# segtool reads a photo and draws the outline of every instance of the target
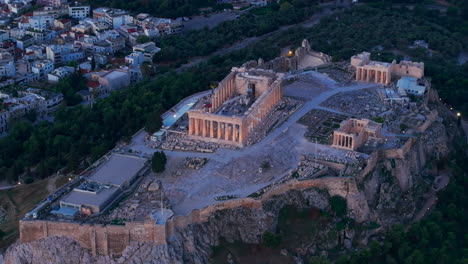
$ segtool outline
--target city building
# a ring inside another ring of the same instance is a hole
[[[0,42],[2,42],[10,38],[9,32],[4,30],[0,30]]]
[[[54,23],[55,18],[52,16],[32,16],[28,18],[24,18],[18,23],[18,27],[21,29],[27,29],[31,28],[36,29],[46,29],[51,27]]]
[[[54,25],[57,29],[58,28],[68,31],[71,29],[72,25],[71,20],[69,19],[55,19],[54,21]]]
[[[100,21],[105,21],[111,25],[113,29],[116,29],[120,27],[120,26],[131,22],[132,20],[131,16],[128,15],[127,11],[121,10],[120,9],[108,8],[103,7],[101,8],[97,8],[93,10],[93,19]]]
[[[157,48],[154,42],[146,42],[148,43],[138,44],[134,46],[133,47],[133,52],[139,52],[143,53],[144,57],[144,61],[152,63],[154,55],[161,50],[158,46]]]
[[[59,7],[46,6],[42,8],[37,10],[34,10],[33,13],[34,16],[52,16],[53,18],[57,18],[68,14],[68,10],[67,8]]]
[[[373,138],[378,139],[382,137],[381,131],[382,129],[382,124],[366,119],[360,119],[350,118],[350,119],[342,121],[339,128],[333,132],[333,142],[332,147],[348,150],[356,150],[365,144],[369,139]]]
[[[113,70],[96,72],[91,74],[91,80],[99,83],[102,88],[101,90],[101,94],[106,94],[118,89],[120,89],[130,85],[131,81],[131,76],[128,70],[118,69]]]
[[[33,73],[37,74],[39,77],[39,79],[47,79],[48,74],[54,70],[54,63],[50,60],[41,60],[33,62],[31,69]]]
[[[61,79],[72,74],[75,70],[73,67],[65,66],[57,68],[50,73],[48,74],[47,79],[49,83],[58,83],[60,80]]]
[[[3,52],[4,53],[0,53],[0,76],[3,77],[11,77],[15,76],[16,72],[16,68],[15,63],[13,56],[9,53]]]
[[[29,35],[24,35],[16,39],[17,48],[24,50],[28,47],[34,44],[35,40],[33,36]]]
[[[81,50],[80,46],[71,44],[66,44],[64,45],[48,45],[46,48],[47,59],[51,60],[55,63],[64,63],[72,61],[79,61],[85,58],[85,53]]]
[[[134,66],[139,66],[143,64],[145,57],[144,59],[144,55],[142,52],[138,52],[138,51],[130,54],[125,57],[125,62],[127,65]]]
[[[74,6],[69,6],[68,11],[69,16],[76,19],[83,19],[89,16],[90,14],[90,10],[91,10],[90,6],[86,5],[78,5]]]

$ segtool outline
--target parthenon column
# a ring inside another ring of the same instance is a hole
[[[350,141],[350,145],[351,149],[355,150],[354,149],[354,145],[353,138],[351,138]]]
[[[217,124],[218,122],[217,137],[219,139],[221,139],[221,122],[218,121]]]
[[[189,118],[189,132],[188,130],[189,135],[192,135],[193,133],[193,118]]]
[[[361,70],[358,66],[356,69],[356,80],[360,80],[360,70]]]
[[[208,122],[210,122],[210,138],[214,138],[214,121],[212,120]]]
[[[198,119],[194,119],[194,124],[195,136],[199,136],[199,124]]]
[[[381,75],[380,80],[381,80],[380,83],[385,84],[384,75],[384,71],[382,71],[380,75]]]
[[[224,130],[224,138],[225,140],[229,140],[229,123],[225,123]]]
[[[202,121],[202,136],[205,137],[207,136],[207,132],[206,121],[205,119],[200,120]]]

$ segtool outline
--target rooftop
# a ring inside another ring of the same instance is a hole
[[[102,207],[118,190],[118,188],[110,186],[106,186],[108,187],[103,188],[96,193],[90,192],[82,191],[75,189],[62,199],[61,202],[77,205],[90,205],[98,207]]]
[[[146,159],[133,156],[118,154],[112,154],[109,159],[98,167],[94,172],[87,180],[105,184],[111,184],[116,186],[120,186],[133,177],[144,167],[147,160]]]

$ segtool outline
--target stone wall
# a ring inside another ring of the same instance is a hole
[[[30,242],[44,238],[55,236],[65,236],[73,239],[79,243],[82,247],[91,250],[95,256],[96,254],[107,255],[120,255],[127,246],[133,241],[142,242],[151,242],[157,245],[161,245],[166,244],[166,230],[165,225],[156,225],[153,221],[143,222],[128,222],[124,225],[103,225],[83,224],[71,222],[64,222],[41,220],[28,221],[24,220],[20,220],[20,241],[24,243]]]
[[[249,198],[245,198],[227,201],[203,208],[194,210],[188,216],[176,216],[167,221],[167,237],[173,235],[174,230],[181,229],[193,224],[199,224],[208,221],[210,217],[218,211],[229,210],[239,208],[259,209],[263,207],[264,203],[276,196],[284,194],[292,190],[301,191],[312,188],[322,189],[328,192],[330,196],[338,195],[346,199],[349,210],[350,216],[354,218],[357,222],[363,222],[369,219],[369,209],[364,196],[359,191],[354,178],[350,177],[325,177],[322,178],[299,181],[295,179],[289,181],[284,184],[277,186],[266,193],[259,199]]]

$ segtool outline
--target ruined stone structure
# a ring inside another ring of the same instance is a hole
[[[356,80],[358,81],[373,82],[385,85],[387,85],[391,82],[391,78],[398,78],[404,76],[408,76],[415,77],[419,79],[424,76],[424,63],[420,62],[404,61],[398,63],[394,60],[390,63],[375,61],[370,61],[370,53],[366,52],[363,52],[359,54],[351,57],[351,65],[355,68],[356,72]]]
[[[192,138],[212,142],[242,146],[244,145],[248,136],[262,120],[275,106],[282,99],[282,82],[283,74],[274,72],[270,70],[243,67],[237,68],[234,67],[229,75],[221,81],[219,85],[213,92],[211,99],[211,103],[206,105],[201,109],[195,109],[188,111],[189,125],[188,135]]]
[[[246,63],[251,67],[255,67],[263,69],[272,70],[276,72],[285,72],[297,70],[302,70],[307,68],[316,67],[325,64],[330,63],[332,58],[328,55],[321,52],[317,52],[312,50],[309,43],[307,39],[304,39],[300,47],[296,49],[286,56],[281,56],[265,63],[261,58],[257,61],[253,61]]]
[[[382,124],[377,123],[367,119],[358,119],[350,118],[352,119],[345,120],[340,124],[340,128],[334,131],[333,136],[333,142],[332,147],[349,150],[355,150],[362,146],[369,138],[381,138],[381,134]]]

